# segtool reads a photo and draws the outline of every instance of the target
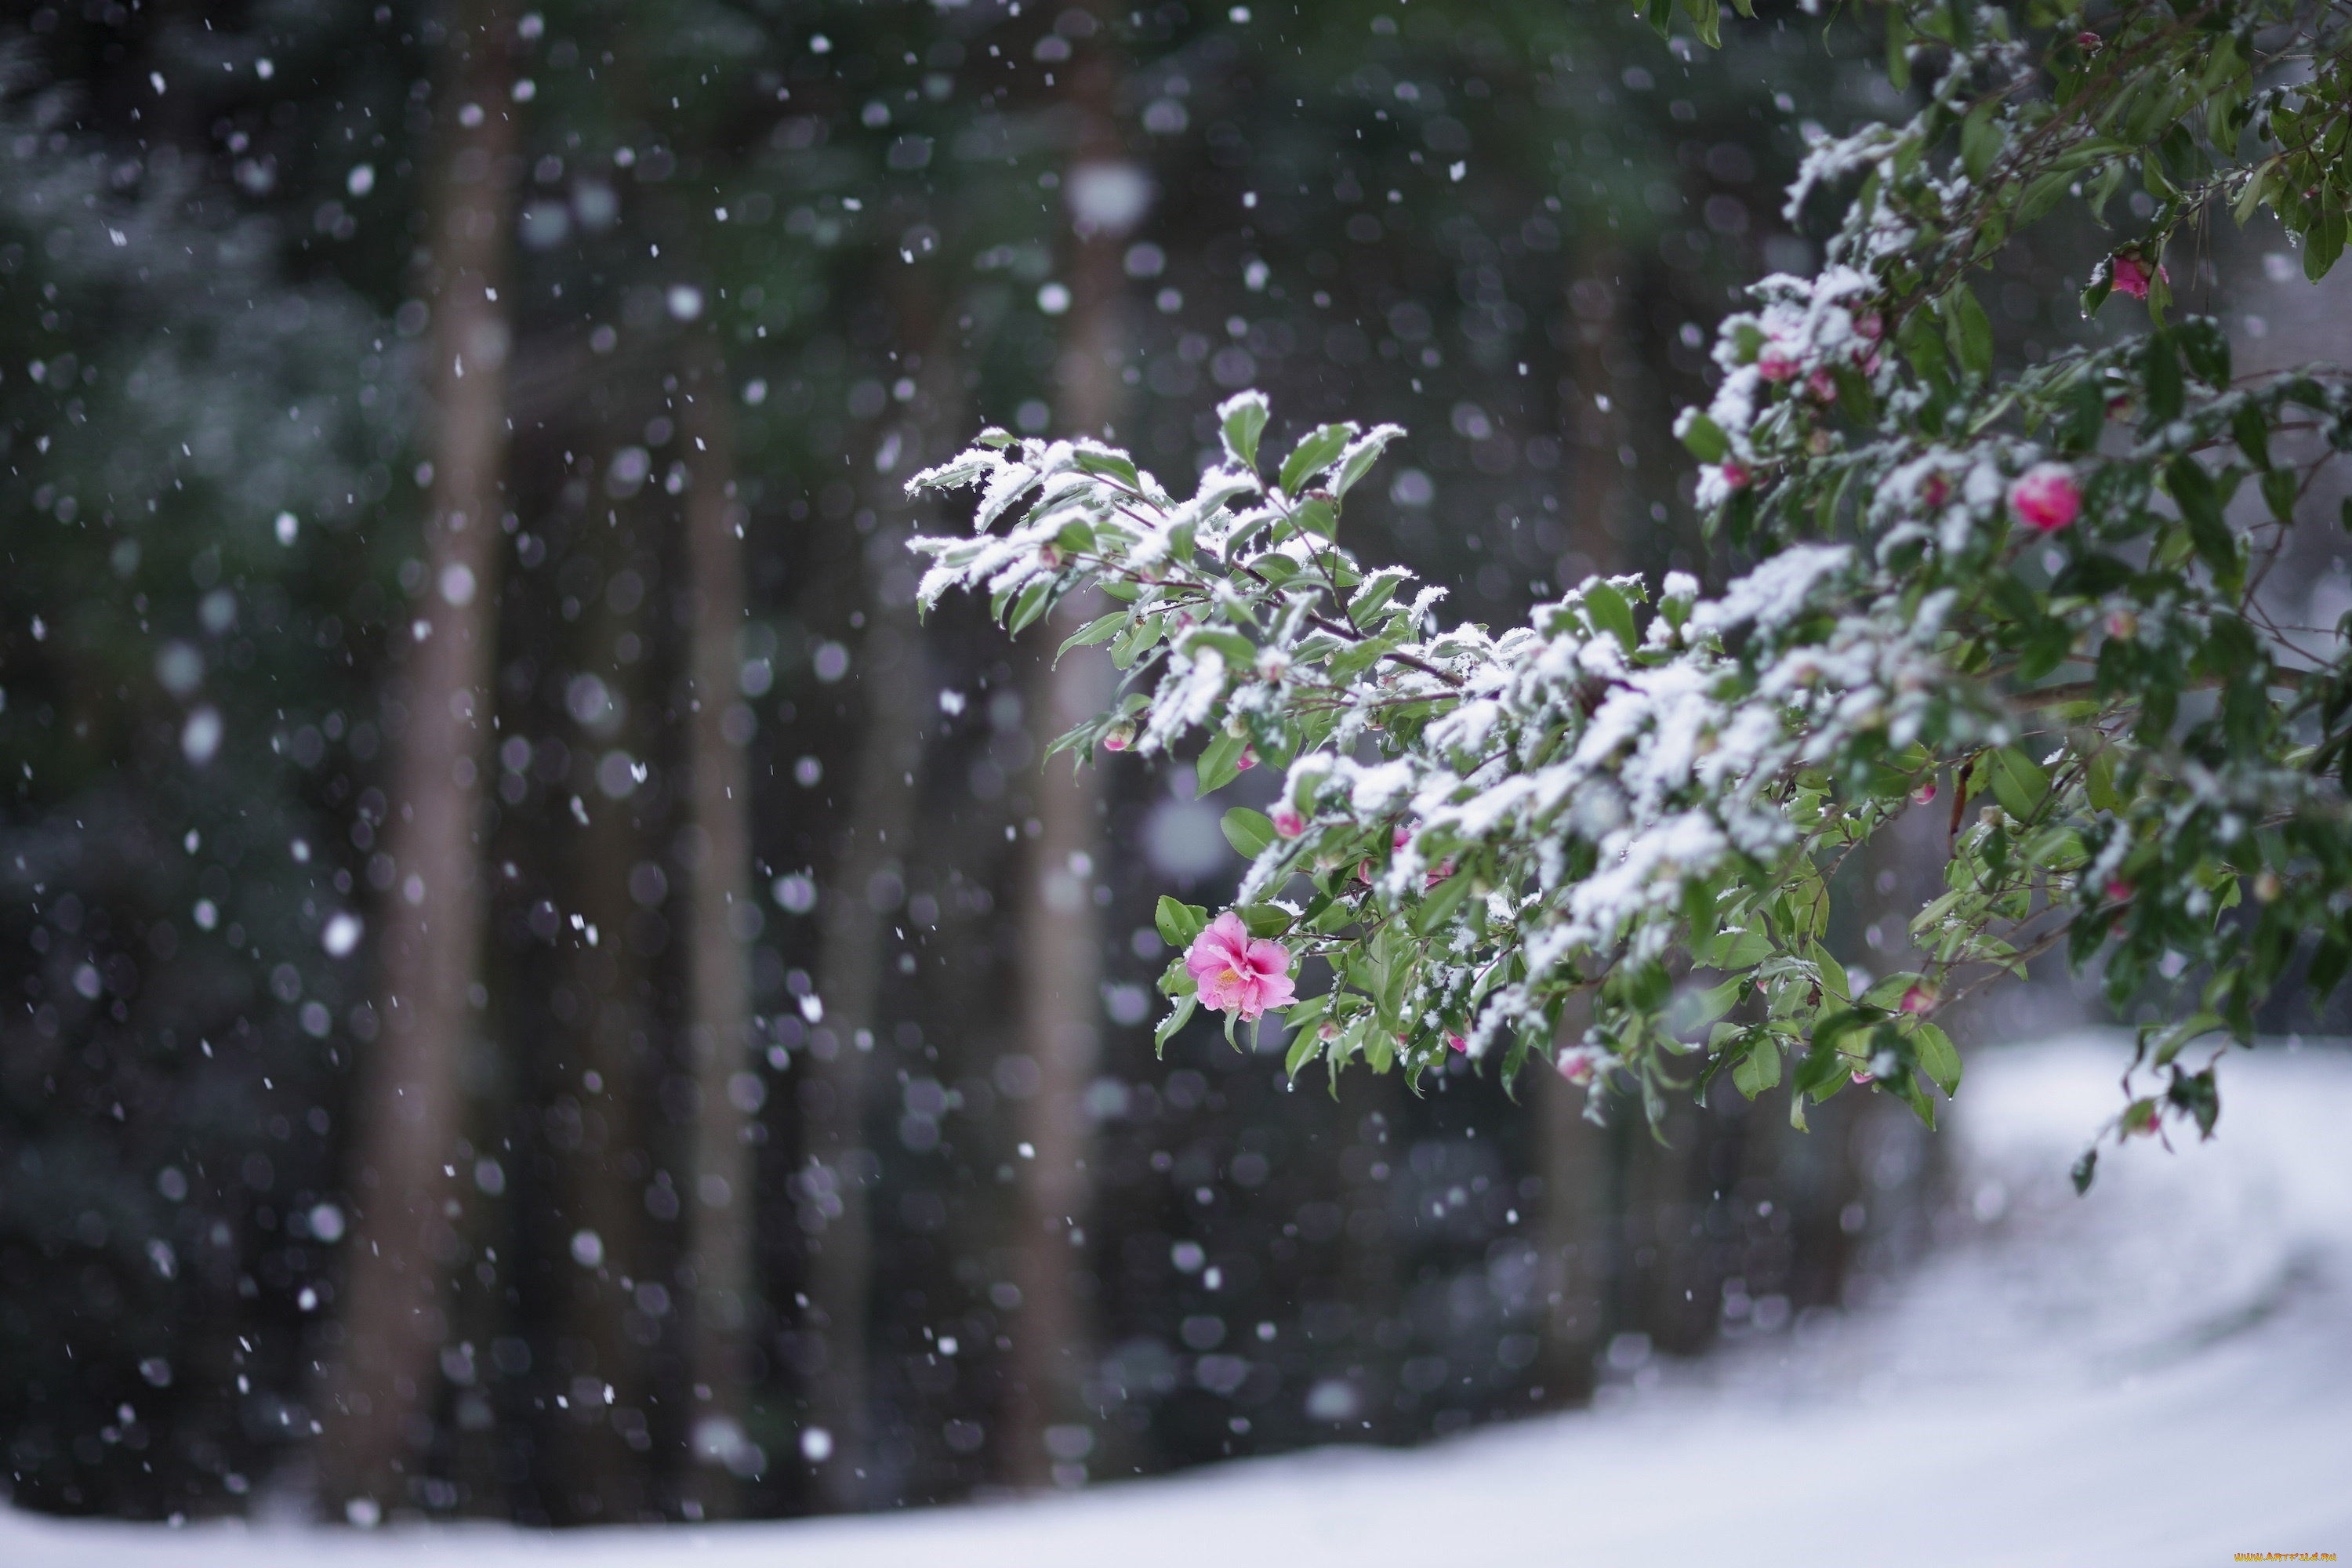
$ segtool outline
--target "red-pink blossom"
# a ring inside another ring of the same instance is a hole
[[[1259,763],[1253,748],[1245,745],[1240,754],[1235,760],[1237,769],[1244,771],[1254,768]]]
[[[2035,466],[2015,482],[2011,492],[2011,503],[2020,518],[2035,530],[2049,533],[2070,526],[2080,513],[2081,491],[2073,472],[2062,464],[2047,463]]]
[[[1455,1052],[1466,1054],[1468,1049],[1468,1043],[1462,1035],[1449,1031],[1445,1037],[1449,1047]]]
[[[2149,294],[2152,278],[2159,278],[2168,285],[2168,271],[2159,264],[2152,273],[2144,258],[2133,253],[2121,253],[2114,258],[2112,267],[2113,286],[2115,290],[2136,300],[2145,300]]]
[[[1555,1068],[1565,1080],[1577,1085],[1590,1085],[1606,1060],[1606,1053],[1596,1046],[1580,1045],[1559,1051],[1555,1060]]]
[[[1937,785],[1934,779],[1930,778],[1913,791],[1910,798],[1916,805],[1925,805],[1933,802],[1937,794]]]
[[[1131,725],[1122,724],[1115,727],[1104,736],[1102,743],[1105,750],[1114,752],[1125,752],[1133,743],[1134,731]]]
[[[1271,815],[1272,825],[1278,836],[1284,838],[1296,838],[1305,832],[1307,823],[1303,814],[1294,806],[1286,804],[1277,806]]]
[[[1776,349],[1764,351],[1756,364],[1759,374],[1767,382],[1779,383],[1793,379],[1799,373],[1798,362]]]
[[[1856,1086],[1864,1086],[1874,1082],[1874,1075],[1867,1070],[1857,1070],[1850,1073],[1850,1081]]]
[[[1229,910],[1222,914],[1195,938],[1186,955],[1186,969],[1194,980],[1201,1000],[1211,1008],[1235,1014],[1244,1021],[1255,1021],[1267,1010],[1286,1006],[1294,998],[1294,984],[1288,974],[1290,954],[1280,942],[1250,937],[1239,916]]]
[[[1808,376],[1807,384],[1809,389],[1817,399],[1825,403],[1835,402],[1837,395],[1837,386],[1833,378],[1827,371],[1816,370]]]
[[[2129,902],[2136,891],[2132,884],[2119,878],[2110,878],[2105,884],[2105,892],[2108,899],[2116,902]]]
[[[1900,1007],[1905,1014],[1924,1015],[1933,1010],[1941,999],[1937,988],[1922,983],[1910,985],[1901,997]]]

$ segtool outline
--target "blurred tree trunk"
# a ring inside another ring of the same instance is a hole
[[[1601,1321],[1607,1256],[1603,1244],[1607,1210],[1610,1143],[1608,1131],[1584,1119],[1587,1089],[1570,1084],[1539,1062],[1530,1061],[1532,1105],[1541,1128],[1543,1202],[1539,1225],[1542,1287],[1547,1303],[1540,1369],[1547,1404],[1576,1404],[1590,1394]],[[1575,1045],[1589,1021],[1589,1008],[1571,1005],[1557,1037],[1565,1044]]]
[[[633,1301],[619,1281],[648,1274],[651,1251],[643,1182],[633,1178],[626,1161],[646,1145],[661,1076],[651,1047],[655,1023],[646,999],[651,967],[626,939],[635,906],[628,885],[632,868],[646,857],[648,841],[627,800],[611,799],[592,785],[571,864],[570,902],[595,940],[573,950],[571,970],[581,998],[575,1023],[551,1041],[552,1070],[542,1080],[542,1126],[556,1155],[557,1222],[543,1246],[557,1280],[549,1384],[569,1405],[550,1413],[553,1464],[545,1475],[551,1518],[566,1523],[633,1521],[646,1500],[634,1475],[642,1466],[604,1403],[604,1386],[614,1389],[611,1410],[644,1410],[652,1384],[644,1352],[625,1335],[625,1316]],[[604,673],[621,714],[620,724],[602,736],[641,756],[651,749],[658,707],[647,700],[643,664],[616,664],[613,649],[626,623],[600,588],[635,563],[635,521],[600,508],[583,517],[576,548],[598,566],[577,644],[578,668]],[[596,773],[593,753],[575,777]]]
[[[426,575],[405,665],[405,727],[400,737],[385,846],[395,869],[383,909],[381,1034],[366,1054],[357,1100],[358,1163],[352,1186],[356,1227],[343,1297],[345,1342],[330,1405],[323,1465],[327,1505],[359,1520],[407,1500],[400,1477],[430,1440],[438,1352],[446,1326],[437,1282],[457,1251],[444,1206],[456,1201],[449,1170],[457,1129],[459,1058],[475,1014],[485,892],[478,869],[478,783],[486,773],[505,439],[502,372],[509,341],[506,311],[494,297],[506,270],[511,204],[504,166],[516,143],[504,18],[486,0],[467,0],[444,45],[436,155],[425,183],[430,247],[421,287],[432,308],[429,438],[432,503],[424,531]]]
[[[1601,574],[1624,570],[1625,470],[1621,452],[1626,442],[1626,421],[1620,399],[1614,395],[1611,363],[1625,352],[1620,316],[1625,305],[1622,255],[1607,241],[1589,240],[1571,253],[1565,353],[1570,391],[1563,412],[1571,481],[1567,523],[1573,549],[1588,556]]]
[[[744,1428],[750,1373],[747,1331],[754,1302],[755,1176],[749,1115],[758,1108],[761,1080],[751,1072],[748,939],[753,931],[749,729],[736,694],[740,657],[738,637],[746,614],[742,535],[747,510],[735,498],[733,424],[727,371],[709,331],[698,333],[681,389],[679,428],[692,447],[687,501],[687,542],[692,598],[690,1016],[687,1040],[698,1096],[688,1262],[694,1273],[692,1446],[698,1464],[687,1489],[709,1518],[739,1511],[738,1479],[756,1465]]]
[[[1034,1153],[1020,1162],[1013,1240],[1020,1293],[1000,1452],[1013,1484],[1034,1487],[1083,1477],[1077,1448],[1057,1456],[1048,1447],[1049,1429],[1084,1415],[1080,1389],[1095,1352],[1091,1280],[1083,1280],[1092,1138],[1083,1100],[1100,1057],[1101,917],[1094,897],[1103,843],[1100,777],[1091,764],[1074,770],[1067,755],[1045,761],[1031,784],[1034,832],[1017,895],[1019,984],[1016,1041],[1039,1068],[1036,1092],[1016,1107],[1021,1141]],[[1123,390],[1111,358],[1118,346],[1121,239],[1142,208],[1122,214],[1088,194],[1125,175],[1140,181],[1143,173],[1123,163],[1110,111],[1120,68],[1105,37],[1073,73],[1072,100],[1084,117],[1077,149],[1062,184],[1076,221],[1070,325],[1057,369],[1056,435],[1101,437],[1111,431]],[[1080,658],[1055,665],[1053,650],[1094,613],[1090,601],[1067,600],[1032,637],[1024,709],[1039,750],[1108,701],[1109,686],[1105,661]]]
[[[918,628],[911,606],[889,606],[875,590],[882,567],[861,537],[855,559],[866,618],[856,687],[864,720],[853,776],[849,824],[824,894],[817,993],[825,1011],[806,1049],[807,1091],[802,1097],[803,1167],[797,1179],[823,1189],[799,1206],[803,1214],[826,1213],[821,1231],[808,1238],[808,1327],[823,1348],[810,1394],[814,1420],[832,1438],[831,1457],[821,1471],[820,1492],[828,1506],[842,1510],[868,1507],[869,1397],[867,1321],[874,1257],[866,1193],[873,1158],[865,1146],[867,1068],[877,1037],[886,963],[883,916],[873,896],[899,873],[915,826],[915,773],[920,763],[922,709]]]

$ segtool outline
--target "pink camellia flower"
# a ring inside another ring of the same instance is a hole
[[[1569,1082],[1581,1086],[1591,1084],[1606,1059],[1606,1054],[1599,1047],[1589,1045],[1581,1045],[1560,1051],[1555,1061],[1556,1071]]]
[[[2159,264],[2152,273],[2144,258],[2135,254],[2124,253],[2115,256],[2112,266],[2113,284],[2115,290],[2136,300],[2145,300],[2149,294],[2152,278],[2160,278],[2168,285],[2168,271]]]
[[[1288,974],[1290,954],[1279,942],[1251,938],[1239,916],[1229,910],[1222,914],[1196,937],[1186,956],[1187,972],[1194,978],[1201,1000],[1212,1008],[1237,1014],[1243,1021],[1256,1021],[1266,1009],[1286,1006],[1294,998],[1294,984]]]
[[[1746,488],[1752,480],[1752,470],[1747,466],[1736,460],[1727,460],[1720,466],[1723,480],[1727,489],[1736,489]]]
[[[2066,528],[2075,521],[2081,507],[2081,492],[2073,472],[2063,465],[2045,462],[2027,471],[2011,488],[2010,501],[2020,518],[2037,531],[2050,532]]]
[[[1768,382],[1780,383],[1793,379],[1799,373],[1799,366],[1796,361],[1776,348],[1767,348],[1759,356],[1756,364],[1760,375]]]
[[[1900,1008],[1905,1014],[1924,1015],[1933,1010],[1940,1000],[1939,993],[1935,987],[1923,984],[1915,984],[1906,989],[1900,1001]]]
[[[1294,806],[1286,804],[1276,807],[1271,815],[1272,825],[1278,836],[1284,838],[1296,838],[1305,832],[1307,824],[1303,814]]]

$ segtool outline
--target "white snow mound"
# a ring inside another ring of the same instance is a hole
[[[2091,1131],[2116,1110],[2125,1049],[2111,1037],[1976,1053],[1947,1130],[1965,1222],[1925,1264],[1864,1310],[1806,1332],[1754,1338],[1601,1409],[1534,1420],[1407,1452],[1335,1448],[1021,1503],[778,1523],[533,1533],[493,1525],[347,1531],[67,1522],[0,1510],[0,1563],[247,1568],[259,1552],[331,1568],[422,1562],[458,1568],[689,1563],[720,1568],[890,1568],[931,1562],[968,1568],[1346,1564],[1347,1568],[1666,1563],[1985,1565],[2213,1565],[2245,1552],[2352,1552],[2352,1052],[2274,1047],[2223,1064],[2223,1113],[2213,1142],[2108,1149],[2090,1196],[2074,1198],[2065,1171]]]

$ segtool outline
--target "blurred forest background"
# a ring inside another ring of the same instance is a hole
[[[1321,1441],[1403,1442],[1597,1397],[1721,1336],[1781,1333],[1860,1297],[1928,1237],[1932,1142],[1849,1095],[1797,1137],[1769,1099],[1593,1125],[1556,1079],[1301,1082],[1200,1024],[1154,1059],[1159,893],[1215,902],[1240,869],[1181,762],[1042,769],[1043,745],[1106,689],[1100,663],[1007,640],[965,603],[917,626],[908,534],[964,525],[901,489],[983,426],[1115,438],[1181,493],[1214,451],[1213,403],[1263,385],[1285,435],[1335,416],[1408,426],[1349,542],[1454,587],[1454,614],[1498,624],[1591,570],[1727,572],[1701,548],[1670,415],[1704,394],[1705,344],[1739,283],[1816,258],[1779,209],[1809,119],[1836,129],[1895,108],[1878,41],[1801,18],[1732,26],[1720,55],[1664,45],[1621,7],[1571,0],[1265,5],[446,0],[58,0],[0,31],[0,1474],[17,1505],[62,1511],[488,1515],[557,1524],[871,1509],[1134,1475]],[[2008,352],[2029,358],[2080,331],[2081,256],[2014,247],[1994,288]],[[1852,955],[1894,947],[1932,862],[1862,867],[1839,895]]]

